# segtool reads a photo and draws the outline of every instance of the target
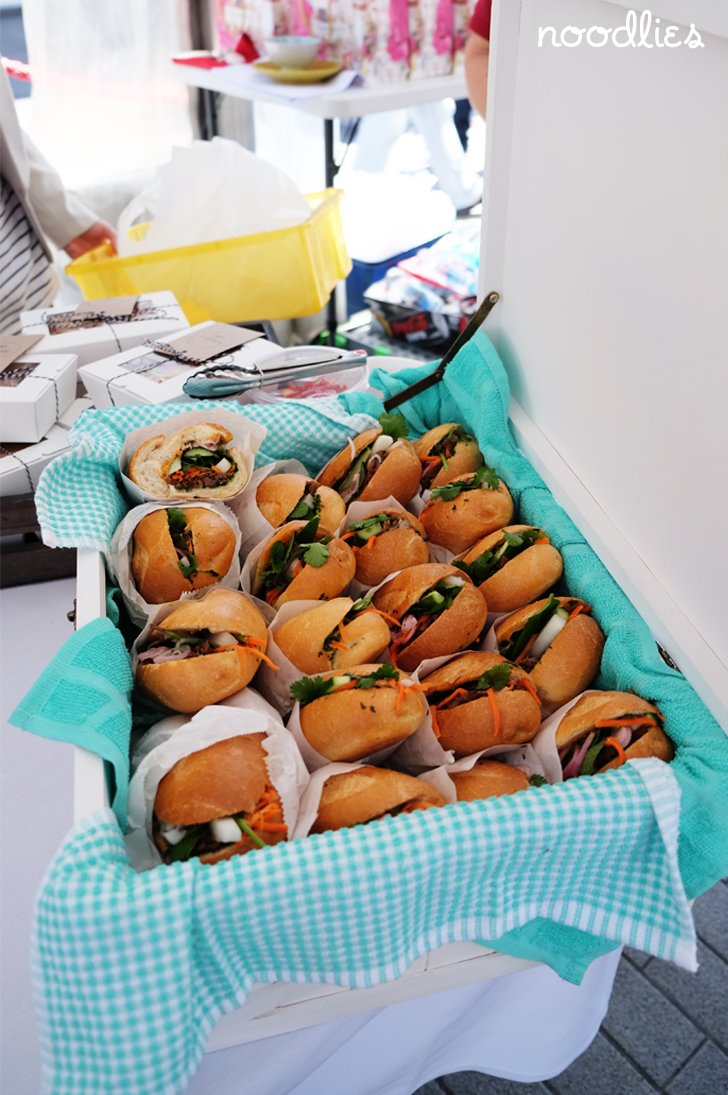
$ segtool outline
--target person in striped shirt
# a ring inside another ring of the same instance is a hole
[[[20,332],[20,312],[51,303],[57,288],[57,280],[53,269],[50,242],[74,259],[107,240],[116,248],[115,230],[64,188],[59,176],[20,127],[8,78],[0,67],[0,333],[11,334]]]

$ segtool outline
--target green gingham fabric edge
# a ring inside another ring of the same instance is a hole
[[[241,1005],[255,985],[275,981],[327,983],[362,989],[399,977],[419,955],[451,942],[495,938],[540,916],[649,951],[695,969],[695,937],[675,862],[675,783],[669,768],[649,760],[574,786],[541,788],[528,795],[473,803],[309,838],[210,868],[195,861],[138,875],[128,866],[120,833],[108,811],[88,817],[75,828],[49,870],[38,901],[34,932],[34,974],[40,1007],[46,1091],[59,1095],[96,1095],[100,1090],[135,1095],[181,1092],[202,1057],[207,1035],[221,1015]],[[593,818],[606,817],[596,844]],[[566,828],[562,808],[567,794],[571,803]]]
[[[268,432],[256,457],[256,467],[284,458],[299,459],[313,474],[323,466],[331,454],[345,445],[348,438],[374,425],[368,415],[357,412],[349,415],[336,398],[316,400],[283,401],[274,405],[242,405],[234,401],[202,401],[119,407],[108,410],[88,410],[82,414],[70,433],[70,450],[55,459],[42,472],[36,491],[35,504],[44,543],[52,547],[89,548],[106,551],[116,527],[131,505],[121,489],[117,462],[127,432],[172,418],[181,413],[222,409],[239,414],[266,427]]]

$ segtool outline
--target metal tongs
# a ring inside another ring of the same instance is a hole
[[[307,377],[321,375],[362,364],[367,358],[366,350],[361,349],[346,351],[331,347],[299,346],[264,358],[260,363],[247,366],[219,363],[208,366],[197,371],[184,382],[183,389],[187,396],[197,399],[224,398],[237,395],[254,388],[278,384]]]

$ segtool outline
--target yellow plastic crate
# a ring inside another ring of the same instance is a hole
[[[306,196],[312,208],[310,217],[299,226],[224,240],[125,257],[114,256],[107,244],[93,250],[67,265],[66,270],[77,281],[87,301],[164,290],[173,290],[190,323],[211,319],[224,322],[288,319],[313,314],[324,306],[337,282],[351,271],[351,262],[345,246],[340,210],[342,191],[332,188]],[[143,235],[147,227],[139,226],[134,230]]]

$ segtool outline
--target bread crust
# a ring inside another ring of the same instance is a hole
[[[563,572],[563,560],[544,532],[543,541],[532,545],[507,562],[490,577],[478,586],[486,597],[490,612],[495,613],[511,612],[539,598],[558,581]],[[486,551],[492,550],[500,544],[504,532],[517,533],[530,530],[533,526],[521,525],[512,525],[496,531],[481,539],[462,555],[462,561],[469,564]]]
[[[519,769],[495,760],[478,761],[471,770],[451,773],[450,778],[455,782],[457,801],[473,801],[493,797],[498,797],[529,789],[530,785],[527,776]]]
[[[673,759],[674,749],[670,740],[661,728],[655,726],[649,730],[633,744],[629,745],[625,751],[627,760],[645,757],[655,757],[668,763]],[[596,771],[600,772],[619,767],[620,763],[618,758],[599,767]]]
[[[160,781],[155,799],[154,812],[161,821],[175,826],[188,826],[253,810],[263,794],[269,779],[262,742],[265,735],[261,733],[228,738],[183,757]]]
[[[345,505],[340,496],[333,490],[302,474],[283,473],[269,476],[259,484],[256,494],[256,502],[260,511],[267,521],[275,528],[282,526],[290,514],[305,494],[311,491],[320,498],[319,521],[319,530],[332,536],[345,516]]]
[[[353,762],[386,748],[399,744],[414,733],[426,716],[426,703],[420,692],[414,688],[407,688],[401,696],[399,690],[382,683],[375,683],[372,688],[334,692],[319,698],[301,708],[299,717],[302,733],[313,749],[331,761]],[[361,664],[347,671],[362,677],[380,667],[375,664]],[[326,672],[322,677],[327,678],[335,674]]]
[[[360,452],[375,441],[382,432],[381,427],[375,427],[356,436],[340,452],[335,455],[316,477],[317,481],[323,485],[333,488],[336,483],[343,477]]]
[[[188,528],[192,535],[193,550],[200,570],[192,578],[185,578],[179,567],[177,554],[170,534],[167,509],[156,510],[143,518],[137,525],[132,534],[131,570],[137,590],[148,604],[160,604],[177,600],[185,593],[216,584],[229,571],[235,552],[235,535],[232,529],[220,515],[211,510],[185,505],[178,508],[183,509]],[[214,570],[218,577],[203,571]]]
[[[424,806],[442,806],[446,801],[430,784],[409,775],[372,766],[364,766],[353,771],[332,776],[324,784],[316,820],[311,831],[315,833],[339,829],[367,822],[401,806],[413,803]]]
[[[304,563],[303,568],[289,583],[272,605],[277,608],[288,601],[297,600],[329,600],[340,596],[347,588],[355,574],[356,564],[354,553],[347,543],[339,538],[328,541],[329,557],[320,568]],[[299,530],[305,528],[306,521],[292,521],[283,526],[267,541],[259,559],[252,585],[253,594],[262,595],[263,584],[262,574],[269,561],[273,543],[286,542]]]
[[[233,436],[229,430],[214,422],[190,425],[169,434],[161,434],[147,440],[136,449],[129,462],[127,474],[131,480],[152,497],[162,500],[171,498],[190,499],[220,499],[231,498],[243,490],[249,478],[244,462],[243,453],[238,447],[230,447]],[[190,442],[204,446],[222,444],[227,445],[229,452],[237,466],[235,474],[228,482],[217,487],[199,487],[195,490],[183,491],[166,482],[165,477],[174,458]]]
[[[403,505],[410,501],[419,489],[421,467],[413,446],[409,441],[401,439],[396,441],[386,453],[381,464],[370,478],[363,491],[355,499],[362,502],[393,497]]]
[[[245,687],[256,673],[260,660],[256,652],[244,647],[159,664],[139,663],[136,670],[136,685],[143,695],[181,713],[193,713],[208,705],[217,703]],[[266,623],[255,605],[242,592],[214,587],[202,599],[183,602],[157,625],[170,630],[201,630],[206,628],[214,632],[230,631],[248,636],[265,644],[267,640]]]
[[[379,534],[373,546],[354,547],[356,563],[355,579],[363,585],[371,587],[380,584],[387,576],[395,571],[428,562],[430,557],[424,529],[418,519],[411,514],[384,507],[381,513],[406,520],[411,528],[398,528]]]
[[[460,478],[469,473],[476,471],[483,463],[483,456],[474,437],[471,441],[458,441],[452,456],[447,458],[448,467],[442,466],[435,477],[428,485],[428,489],[443,485],[450,479]],[[454,422],[440,425],[427,432],[414,442],[415,451],[421,462],[430,452],[453,428],[462,425]]]
[[[317,674],[332,670],[344,670],[352,666],[374,661],[386,650],[390,640],[390,631],[385,621],[373,611],[355,617],[349,624],[342,625],[342,621],[354,603],[350,598],[335,598],[286,621],[273,633],[277,645],[294,666],[304,674]],[[327,652],[323,650],[324,641],[337,627],[341,627],[342,641],[350,649],[344,650],[333,648]]]
[[[407,671],[413,671],[422,660],[462,650],[477,638],[485,625],[488,610],[485,598],[464,573],[448,564],[422,564],[403,571],[388,582],[374,595],[373,602],[377,608],[401,621],[415,602],[440,580],[449,576],[463,579],[462,589],[450,607],[438,615],[422,633],[400,650],[397,656],[397,665]]]
[[[478,539],[509,524],[513,516],[514,508],[512,497],[504,482],[500,479],[496,491],[485,487],[475,490],[464,491],[452,500],[430,499],[420,514],[420,519],[430,540],[456,554],[466,551]],[[473,473],[467,475],[451,477],[448,481],[457,478],[467,480],[473,477]]]
[[[631,692],[605,690],[593,692],[579,699],[561,720],[555,736],[555,743],[558,751],[583,738],[594,728],[594,722],[606,719],[621,718],[630,715],[652,714],[663,719],[659,710],[654,704]]]

